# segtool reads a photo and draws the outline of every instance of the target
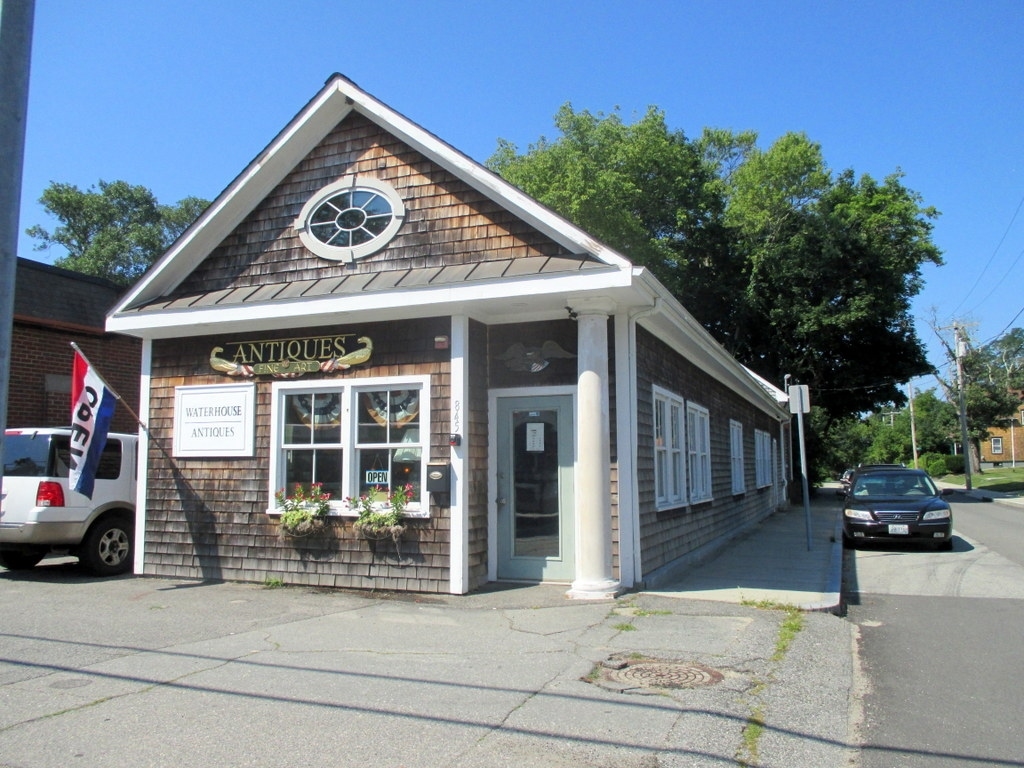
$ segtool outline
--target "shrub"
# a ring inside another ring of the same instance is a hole
[[[950,455],[944,457],[946,466],[947,473],[952,474],[963,474],[964,470],[964,459],[963,455]]]

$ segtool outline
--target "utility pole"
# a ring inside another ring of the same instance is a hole
[[[912,382],[908,382],[909,413],[910,417],[911,434],[913,466],[918,469],[918,450],[916,440],[916,429],[914,405],[914,392]]]
[[[27,108],[31,44],[34,15],[34,0],[0,0],[0,119],[0,482],[3,474],[4,442],[3,437],[7,422],[6,418],[11,357],[14,293],[17,259],[17,245]]]
[[[971,458],[968,440],[968,434],[966,408],[966,379],[964,369],[964,358],[967,352],[967,342],[961,326],[957,324],[954,327],[959,397],[959,404],[962,454],[964,458],[964,465],[965,487],[968,491],[972,489],[971,464]]]

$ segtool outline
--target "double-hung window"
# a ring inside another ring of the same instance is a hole
[[[741,494],[745,492],[745,475],[743,433],[743,425],[738,421],[730,419],[730,447],[732,490],[732,494]]]
[[[690,502],[709,501],[712,497],[711,484],[710,425],[709,410],[690,401],[686,406],[687,441],[689,464],[689,480]]]
[[[358,385],[331,381],[307,382],[293,381],[275,383],[273,390],[272,452],[270,465],[270,497],[279,489],[288,489],[297,484],[320,483],[331,496],[331,512],[354,514],[345,503],[346,498],[372,494],[378,490],[411,487],[411,498],[406,510],[409,515],[428,514],[422,480],[428,451],[422,437],[429,434],[429,408],[422,407],[430,384],[424,376],[413,379],[361,380]]]
[[[685,450],[683,421],[684,405],[680,398],[655,386],[653,395],[654,409],[654,438],[656,506],[663,508],[684,504],[686,500],[685,475]]]
[[[755,430],[755,448],[756,482],[758,488],[766,487],[773,484],[773,440],[768,432],[761,430]]]

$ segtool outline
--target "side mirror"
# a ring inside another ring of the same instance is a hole
[[[844,497],[847,495],[847,491],[845,489],[841,488],[835,491],[835,495],[839,497]]]
[[[956,489],[950,488],[945,488],[941,489],[941,495],[945,496],[954,494],[956,491]]]

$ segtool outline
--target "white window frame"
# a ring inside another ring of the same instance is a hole
[[[316,255],[326,259],[350,263],[354,260],[368,256],[384,248],[394,237],[402,226],[406,213],[403,201],[394,187],[382,180],[363,176],[347,176],[341,180],[328,185],[317,192],[307,201],[293,225],[305,247]],[[391,206],[392,218],[384,230],[367,242],[358,245],[336,246],[321,241],[311,233],[311,217],[321,206],[340,194],[355,191],[365,191],[385,199]]]
[[[1000,436],[994,436],[990,438],[990,450],[993,455],[999,454],[1000,456],[1003,452],[1003,438]]]
[[[332,380],[324,379],[309,381],[298,380],[277,382],[272,384],[269,472],[269,503],[268,514],[279,515],[274,502],[275,493],[283,487],[284,464],[282,443],[283,435],[282,425],[285,396],[299,392],[340,392],[341,407],[342,491],[339,498],[330,498],[330,515],[356,516],[357,511],[350,509],[345,502],[345,497],[358,496],[357,430],[358,418],[354,417],[360,393],[370,390],[418,389],[420,393],[419,423],[420,441],[414,447],[421,448],[420,477],[424,479],[420,491],[421,498],[409,503],[405,511],[407,517],[429,517],[429,499],[425,487],[425,480],[430,451],[430,376],[416,376],[412,377],[372,378],[349,380]]]
[[[773,459],[774,453],[774,440],[769,432],[761,430],[755,430],[755,463],[756,485],[758,489],[773,485],[774,463]]]
[[[653,386],[654,425],[655,503],[657,509],[666,509],[685,505],[687,497],[685,450],[685,427],[684,422],[685,404],[682,398],[660,387]],[[661,427],[659,435],[659,422]]]
[[[694,503],[712,500],[712,478],[710,436],[710,415],[708,409],[696,403],[687,402],[686,410],[689,492],[690,503]]]
[[[736,420],[730,418],[730,456],[732,487],[733,495],[745,493],[745,468],[744,457],[743,424]]]

